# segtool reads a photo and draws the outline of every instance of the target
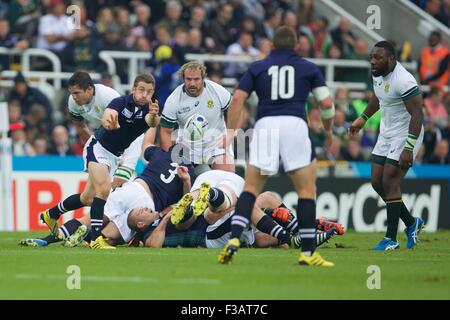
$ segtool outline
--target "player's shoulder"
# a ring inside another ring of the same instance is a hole
[[[167,98],[165,102],[164,106],[172,105],[176,105],[180,102],[182,98],[182,94],[184,89],[184,84],[181,84],[177,86]]]
[[[417,84],[417,82],[415,78],[401,63],[397,61],[397,64],[393,71],[395,78],[394,85],[401,87],[406,83],[410,83],[412,82]]]
[[[94,84],[95,91],[101,96],[106,95],[104,96],[109,96],[115,98],[115,97],[119,97],[120,95],[116,90],[110,87],[106,86],[102,84]]]
[[[205,79],[205,87],[212,91],[217,92],[223,94],[227,94],[229,93],[228,90],[221,85],[211,80],[207,79]]]

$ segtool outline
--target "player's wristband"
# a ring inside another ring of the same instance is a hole
[[[334,103],[331,108],[324,109],[320,109],[320,114],[321,118],[326,120],[327,119],[333,118],[335,115],[335,108]]]
[[[412,134],[409,134],[406,141],[404,148],[404,149],[409,151],[413,151],[413,150],[418,139],[418,137]]]
[[[370,117],[368,117],[364,112],[362,113],[361,113],[360,117],[366,121],[367,122],[368,121]]]
[[[124,179],[122,180],[128,181],[130,180],[133,174],[133,170],[127,167],[119,166],[116,170],[114,174],[114,177],[117,178]]]

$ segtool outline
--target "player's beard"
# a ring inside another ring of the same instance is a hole
[[[189,86],[187,90],[189,94],[189,95],[194,96],[198,96],[200,91],[200,88],[198,88],[194,86],[190,87]]]

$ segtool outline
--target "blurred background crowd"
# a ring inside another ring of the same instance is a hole
[[[345,17],[341,17],[333,24],[314,7],[314,0],[217,0],[213,1],[193,0],[126,0],[69,1],[81,7],[79,29],[68,28],[66,11],[69,3],[62,0],[0,0],[0,47],[25,49],[33,47],[51,50],[62,60],[63,71],[70,72],[81,69],[102,74],[100,83],[113,87],[112,76],[106,72],[107,68],[98,56],[100,50],[152,52],[152,60],[140,65],[138,70],[152,72],[157,79],[156,91],[161,107],[172,90],[181,83],[176,72],[185,61],[185,53],[243,55],[261,59],[270,52],[272,35],[278,26],[287,25],[297,30],[298,40],[296,50],[301,57],[311,58],[368,60],[370,49],[366,40],[356,37],[352,32],[352,23]],[[82,147],[67,115],[67,94],[59,101],[52,101],[39,89],[31,87],[23,75],[19,72],[11,89],[1,88],[0,97],[8,102],[10,126],[15,155],[82,155]],[[356,99],[345,86],[334,89],[336,111],[334,128],[335,140],[330,148],[323,149],[324,136],[316,103],[312,100],[308,102],[309,124],[319,159],[334,161],[368,161],[377,137],[380,118],[379,113],[370,119],[360,137],[348,140],[347,127],[364,109],[372,93],[370,70],[362,68],[349,70],[343,67],[335,70],[334,80],[341,82],[361,82],[368,86]],[[450,163],[449,149],[450,129],[448,118],[450,107],[450,97],[444,88],[449,82],[450,50],[442,44],[439,32],[433,32],[429,38],[429,45],[423,49],[418,62],[419,82],[431,87],[424,97],[425,129],[424,143],[417,159],[417,163]],[[410,0],[445,25],[450,27],[450,0]],[[247,64],[233,63],[207,63],[208,75],[213,81],[221,82],[223,77],[239,79]],[[20,70],[20,65],[6,54],[0,54],[0,67],[4,70]],[[242,128],[252,128],[254,111],[249,105],[241,114]],[[412,61],[408,44],[398,44],[398,60],[404,62]],[[118,61],[117,74],[122,79],[127,79],[127,64]],[[35,70],[49,70],[46,61],[37,60]],[[59,110],[65,117],[54,118],[54,110]]]

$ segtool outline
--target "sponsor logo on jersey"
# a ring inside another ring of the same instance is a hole
[[[191,109],[191,107],[187,106],[189,107],[184,107],[177,111],[178,114],[181,114],[189,112]]]
[[[197,107],[199,105],[200,101],[196,101],[194,106]]]
[[[96,113],[100,113],[100,110],[99,106],[95,105],[94,108],[94,109]]]
[[[131,111],[125,108],[126,109],[123,109],[121,113],[127,118],[131,118],[133,114]]]
[[[212,99],[208,100],[207,104],[208,108],[213,108],[214,107],[214,103]]]
[[[389,93],[390,89],[390,85],[391,84],[387,83],[384,88],[384,91],[387,93]]]
[[[142,119],[143,117],[143,111],[142,110],[140,111],[135,115],[135,119]]]

